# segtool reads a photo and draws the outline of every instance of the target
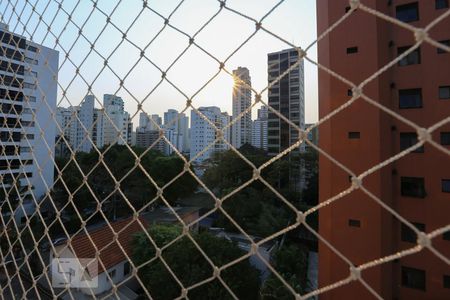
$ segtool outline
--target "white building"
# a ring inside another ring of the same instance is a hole
[[[267,136],[268,110],[266,106],[262,106],[257,112],[258,115],[256,120],[253,121],[252,126],[252,146],[265,150],[267,150]]]
[[[129,113],[124,110],[124,102],[122,98],[114,95],[105,94],[103,100],[104,113],[103,120],[103,141],[104,145],[107,145],[116,143],[120,145],[127,144],[125,143],[131,144],[131,132],[130,128],[131,122]]]
[[[20,186],[20,195],[28,194],[27,198],[33,195],[38,202],[53,184],[54,176],[54,166],[52,162],[52,156],[54,156],[55,130],[53,113],[56,109],[57,79],[59,53],[52,49],[28,41],[23,37],[10,32],[7,24],[0,24],[0,35],[2,39],[0,43],[0,75],[2,79],[0,85],[0,181],[2,185],[2,191],[8,194],[11,190],[12,185],[16,182],[16,187]],[[35,208],[33,200],[25,199],[24,208],[27,214],[33,213]],[[22,209],[16,209],[15,218],[20,222],[23,217]],[[9,200],[14,207],[13,200],[19,200],[22,196]]]
[[[232,108],[233,112],[232,115],[234,120],[243,112],[251,106],[251,89],[246,86],[251,86],[251,80],[249,70],[244,67],[237,67],[239,68],[233,71],[233,75],[235,79],[234,82],[232,97]],[[239,148],[245,144],[251,144],[252,138],[252,128],[251,111],[247,111],[232,127],[232,144],[235,148]]]
[[[176,110],[170,109],[164,113],[164,125],[163,125],[166,137],[176,149],[180,152],[189,152],[190,145],[189,140],[189,119],[184,113],[180,113]],[[166,154],[170,155],[173,151],[173,148],[167,144],[166,150]]]
[[[94,95],[87,95],[79,106],[72,106],[68,108],[60,107],[57,108],[57,120],[62,132],[57,131],[57,143],[56,148],[57,155],[68,155],[68,146],[75,152],[84,152],[89,153],[94,145],[99,148],[103,147],[103,110],[94,108],[95,99]],[[65,140],[59,137],[64,133]],[[66,140],[70,144],[67,146]]]
[[[215,143],[214,142],[219,136],[214,127],[193,110],[191,112],[191,139],[190,158],[193,158],[211,144],[214,145],[193,160],[197,163],[201,163],[205,160],[210,158],[213,153],[229,149],[229,146],[222,140]],[[222,113],[219,107],[212,106],[210,107],[200,107],[198,110],[219,129],[225,128],[229,124],[230,116],[226,113]],[[226,130],[223,138],[229,142],[229,130]]]
[[[139,125],[138,129],[147,131],[150,130],[158,130],[160,129],[158,128],[162,126],[162,120],[160,116],[156,114],[149,115],[145,112],[141,112],[139,116]]]
[[[83,232],[76,234],[70,242],[70,248],[68,241],[61,241],[54,245],[55,251],[50,250],[51,267],[50,272],[52,280],[52,284],[59,286],[69,282],[73,285],[81,284],[78,286],[72,286],[71,293],[78,299],[91,299],[90,297],[93,293],[96,298],[102,298],[112,291],[113,284],[117,284],[127,279],[127,281],[118,288],[116,295],[125,300],[132,299],[136,299],[137,295],[134,291],[138,289],[139,285],[135,278],[129,278],[133,274],[131,265],[127,258],[133,256],[133,248],[132,246],[134,234],[144,231],[139,223],[148,228],[148,222],[141,216],[138,222],[130,218],[117,221],[110,223],[110,226],[105,225],[94,229],[88,229],[89,237]],[[102,261],[103,265],[96,260],[95,261],[97,249],[99,249],[99,259]],[[65,274],[65,270],[70,271],[73,278],[68,278]],[[121,246],[115,241],[115,236],[114,232],[120,232],[117,236],[117,240]]]

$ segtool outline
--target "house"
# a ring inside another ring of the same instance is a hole
[[[134,234],[141,232],[148,227],[148,222],[141,217],[136,220],[132,218],[128,218],[88,229],[88,235],[84,232],[75,235],[72,240],[58,241],[55,246],[55,251],[50,250],[50,259],[58,258],[59,263],[52,264],[52,283],[54,287],[66,287],[57,284],[62,283],[68,285],[71,289],[71,294],[75,293],[80,296],[79,299],[90,299],[91,296],[97,298],[109,294],[112,288],[112,283],[117,284],[127,279],[125,283],[119,286],[115,295],[122,299],[136,299],[137,295],[132,291],[140,287],[135,278],[129,278],[132,274],[132,268],[127,258],[132,256],[132,242]],[[98,262],[96,259],[97,248],[99,251]],[[68,265],[74,261],[79,265]],[[64,262],[70,267],[65,268]],[[118,233],[116,240],[114,233]],[[77,277],[80,281],[76,281]]]

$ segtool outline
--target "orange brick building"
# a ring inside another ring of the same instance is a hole
[[[417,227],[421,231],[430,232],[450,223],[450,157],[428,143],[414,152],[382,168],[364,179],[363,184],[372,193]],[[450,115],[450,53],[425,43],[364,87],[364,93],[379,103],[422,127],[429,127]],[[417,235],[362,191],[357,190],[321,209],[319,219],[319,232],[356,266],[415,246]],[[321,125],[319,146],[356,174],[360,174],[417,142],[415,129],[359,98],[352,105]],[[414,33],[361,10],[357,8],[349,17],[322,40],[318,43],[318,59],[320,63],[358,85],[416,43]],[[425,249],[420,252],[362,271],[362,277],[383,299],[450,299],[450,266]],[[426,27],[429,23],[448,10],[448,0],[362,0],[363,4],[416,27]],[[322,118],[349,100],[352,94],[350,86],[319,69],[319,114]],[[349,174],[321,155],[319,178],[319,198],[322,202],[350,187]],[[331,284],[349,276],[349,266],[324,244],[319,243],[319,288]],[[349,10],[349,0],[317,0],[318,36],[331,26]],[[353,282],[320,295],[320,299],[374,299],[373,295],[358,281]],[[435,40],[450,46],[450,16],[433,26],[429,34]],[[450,150],[450,122],[434,130],[432,137],[435,141]],[[450,231],[433,239],[432,245],[445,256],[450,258]]]

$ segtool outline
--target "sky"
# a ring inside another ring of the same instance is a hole
[[[183,110],[187,98],[165,80],[155,89],[161,78],[161,72],[149,60],[165,71],[189,45],[189,37],[168,26],[155,38],[164,25],[164,18],[168,18],[171,25],[192,37],[220,8],[218,0],[186,0],[179,5],[180,0],[148,1],[149,8],[143,9],[142,0],[98,0],[96,9],[91,0],[62,0],[62,6],[58,10],[58,0],[45,1],[31,0],[36,8],[34,13],[26,1],[20,1],[13,13],[10,6],[0,12],[6,22],[10,24],[10,30],[29,38],[33,35],[33,41],[60,51],[60,58],[58,102],[60,106],[79,105],[88,91],[88,84],[92,86],[92,91],[99,101],[96,106],[100,107],[103,94],[116,94],[124,99],[126,110],[131,114],[134,125],[138,125],[137,103],[144,99],[143,110],[150,114],[161,114],[169,108]],[[249,68],[253,88],[260,92],[267,84],[267,53],[278,51],[291,47],[274,36],[260,30],[239,50],[229,57],[255,30],[255,22],[224,9],[195,37],[195,41],[200,47],[220,61],[226,61],[225,67],[229,72],[240,66]],[[217,106],[231,114],[233,78],[223,71],[202,90],[198,92],[219,69],[219,63],[193,44],[167,72],[166,77],[189,98],[194,95],[192,103],[195,107],[206,106]],[[285,0],[261,23],[265,28],[289,42],[305,48],[316,40],[316,13],[315,0]],[[317,67],[305,60],[305,101],[306,123],[315,122],[318,116]],[[262,0],[226,0],[227,7],[258,20],[268,13],[280,1]],[[308,52],[308,57],[317,61],[317,47],[312,47]],[[140,57],[141,52],[138,48],[145,49],[145,55],[148,59]],[[108,58],[108,68],[104,68],[104,58]],[[122,32],[126,32],[128,41],[122,39]],[[62,96],[62,89],[66,89],[66,98]],[[267,101],[267,93],[263,93],[262,99]],[[78,36],[80,26],[84,36]],[[109,24],[106,16],[112,13]],[[122,88],[119,81],[125,77]],[[94,41],[94,52],[90,49]],[[256,109],[251,113],[256,117]]]

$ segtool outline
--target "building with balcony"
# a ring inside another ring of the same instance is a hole
[[[57,77],[59,55],[57,51],[29,41],[24,37],[10,32],[8,26],[4,24],[0,24],[0,130],[0,180],[4,188],[4,198],[8,199],[12,207],[25,195],[32,197],[39,201],[53,184],[54,172],[53,162],[55,138],[55,130],[53,113],[56,109]],[[28,215],[34,211],[33,201],[24,201],[23,208]],[[24,216],[23,209],[16,209],[15,218],[20,221]]]
[[[230,148],[223,140],[230,142],[230,131],[228,126],[221,140],[214,142],[220,137],[220,133],[208,122],[202,118],[202,117],[192,109],[191,114],[191,140],[190,159],[196,158],[193,160],[197,163],[201,163],[205,160],[209,159],[215,153],[227,150]],[[224,129],[230,123],[230,116],[225,112],[221,112],[220,108],[213,106],[209,107],[201,107],[197,110],[200,112],[212,123],[220,130]],[[201,152],[210,145],[213,145],[204,152]]]

